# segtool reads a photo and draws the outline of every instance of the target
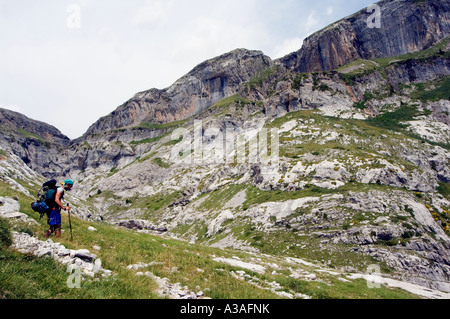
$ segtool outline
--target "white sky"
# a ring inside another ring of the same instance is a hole
[[[72,139],[79,137],[99,118],[108,114],[132,97],[135,93],[153,88],[165,89],[203,61],[238,48],[260,50],[273,59],[279,58],[300,48],[304,38],[333,22],[369,6],[374,0],[168,0],[0,0],[0,106],[20,112],[31,118],[49,123]]]

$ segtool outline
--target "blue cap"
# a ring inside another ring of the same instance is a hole
[[[64,185],[65,184],[73,185],[75,183],[70,179],[68,179],[64,181]]]

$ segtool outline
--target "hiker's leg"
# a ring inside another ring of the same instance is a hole
[[[50,238],[52,233],[52,232],[51,228],[47,230],[44,235],[45,238]]]
[[[59,225],[54,226],[55,228],[55,237],[57,238],[61,238],[61,224]]]
[[[55,226],[51,225],[50,226],[50,227],[44,235],[45,238],[50,238],[55,231]]]

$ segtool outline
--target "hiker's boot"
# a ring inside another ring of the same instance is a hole
[[[45,238],[50,238],[52,233],[51,229],[47,230],[47,231],[44,235]]]
[[[57,228],[55,231],[55,237],[57,238],[61,238],[61,228]]]

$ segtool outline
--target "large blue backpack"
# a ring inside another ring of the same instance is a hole
[[[51,212],[55,206],[55,200],[57,189],[57,180],[50,180],[43,184],[41,188],[38,193],[38,200],[32,203],[31,206],[32,209],[40,214],[40,221],[44,215],[48,215],[46,216],[49,217]]]

